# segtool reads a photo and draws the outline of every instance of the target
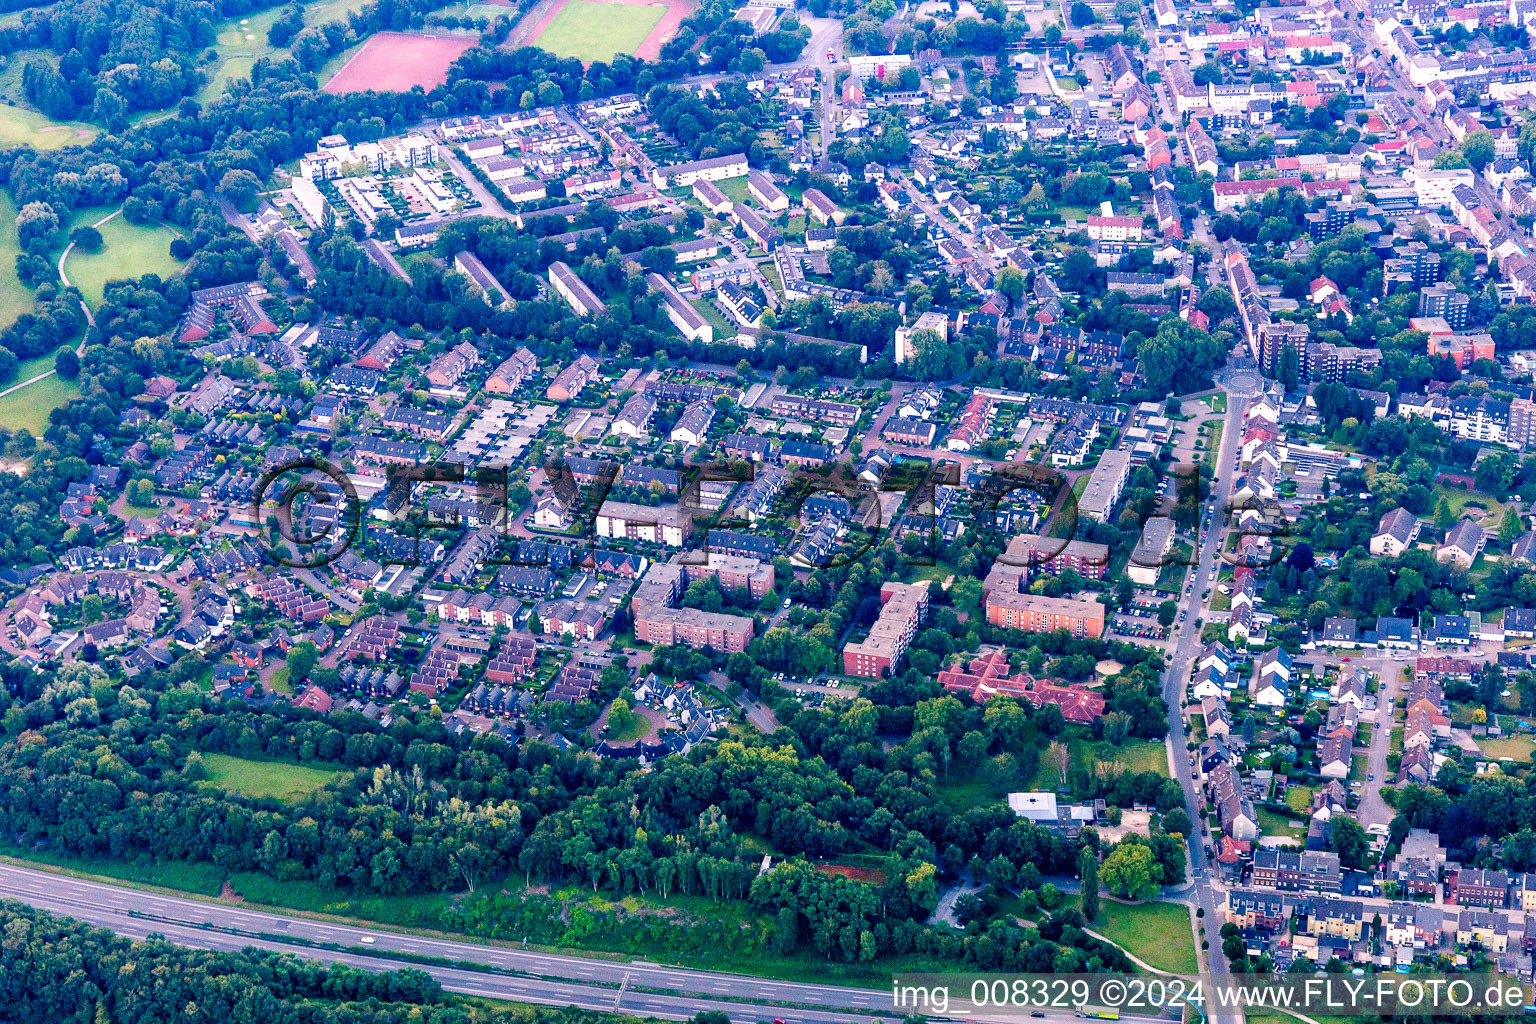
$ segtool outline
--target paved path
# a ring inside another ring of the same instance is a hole
[[[56,370],[50,369],[0,391],[0,398],[4,397],[56,374]],[[57,273],[65,289],[72,286],[65,270],[65,262],[74,247],[74,242],[70,241],[60,255],[57,265]],[[94,326],[94,315],[83,299],[80,304],[89,328]],[[108,222],[122,212],[120,208],[91,225],[97,227]],[[76,355],[83,355],[87,337],[83,337],[76,349]]]

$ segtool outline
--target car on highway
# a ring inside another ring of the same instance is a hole
[[[372,936],[362,936],[359,941],[362,943],[371,945],[376,943],[376,939]]]

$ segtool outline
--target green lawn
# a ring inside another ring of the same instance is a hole
[[[650,722],[643,714],[634,713],[627,728],[610,735],[605,734],[606,738],[615,743],[625,743],[632,742],[648,735],[650,731]]]
[[[1299,814],[1305,815],[1310,813],[1313,792],[1308,788],[1301,786],[1293,786],[1285,793],[1285,802],[1287,807]]]
[[[58,351],[67,348],[74,349],[74,344],[64,344],[58,350],[28,359],[19,361],[15,381],[24,381],[54,368]]]
[[[1304,840],[1306,835],[1306,829],[1304,825],[1274,812],[1263,807],[1256,808],[1257,823],[1264,834]]]
[[[1441,497],[1445,498],[1452,514],[1458,518],[1468,515],[1486,516],[1492,514],[1502,514],[1503,505],[1491,495],[1467,489],[1439,486],[1435,488],[1434,503],[1437,505]]]
[[[51,150],[90,142],[96,136],[97,130],[82,124],[55,122],[39,112],[22,107],[0,106],[0,146],[14,146],[23,145],[40,150]]]
[[[1120,904],[1108,899],[1101,899],[1099,920],[1090,926],[1130,953],[1157,969],[1179,974],[1197,974],[1199,970],[1188,909],[1180,905],[1154,902],[1135,905]]]
[[[268,686],[272,691],[280,693],[291,694],[293,689],[289,679],[289,669],[287,665],[283,665],[275,671],[268,681]]]
[[[1084,738],[1070,740],[1069,755],[1073,766],[1087,768],[1097,763],[1110,763],[1118,765],[1133,773],[1157,772],[1165,777],[1169,775],[1166,747],[1163,742],[1134,739],[1128,739],[1118,747],[1104,741],[1097,742]]]
[[[696,298],[690,303],[695,309],[715,330],[715,337],[717,341],[728,340],[736,335],[737,330],[706,298]]]
[[[35,436],[41,436],[49,425],[49,415],[52,410],[79,396],[80,392],[78,385],[54,375],[0,398],[0,426],[13,431],[25,428]]]
[[[202,757],[208,771],[207,782],[213,786],[255,798],[271,797],[286,802],[298,802],[331,781],[338,773],[334,770],[316,768],[284,762],[247,759],[219,753],[204,753]]]
[[[256,60],[265,56],[272,56],[278,51],[267,43],[267,32],[284,9],[279,6],[244,17],[230,18],[217,27],[214,49],[218,58],[211,71],[208,81],[196,95],[197,102],[205,104],[222,95],[230,82],[237,78],[248,78]]]
[[[747,177],[744,175],[714,182],[733,202],[746,203],[750,202],[750,197],[747,185]]]
[[[15,273],[15,261],[20,252],[16,223],[17,210],[8,192],[0,192],[0,327],[7,326],[13,322],[23,313],[31,311],[35,305],[32,291],[21,284]],[[39,371],[34,370],[32,374],[20,373],[17,379],[25,379]],[[50,364],[43,369],[51,368],[51,355]]]
[[[634,53],[664,15],[665,7],[659,4],[619,5],[580,0],[570,0],[535,40],[536,46],[562,57],[576,57],[584,61],[610,61],[617,53]]]
[[[104,245],[98,253],[86,253],[78,249],[72,250],[65,264],[65,271],[73,285],[79,288],[89,304],[96,307],[101,303],[107,281],[153,272],[167,278],[179,271],[184,262],[170,256],[169,247],[176,234],[164,225],[133,225],[120,215],[99,226]]]
[[[1484,738],[1477,742],[1485,757],[1497,759],[1502,758],[1510,758],[1519,763],[1529,763],[1536,748],[1536,742],[1524,735],[1515,735],[1496,738]]]

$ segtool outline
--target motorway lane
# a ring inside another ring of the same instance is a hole
[[[674,1016],[689,1017],[699,1009],[724,1008],[742,1020],[794,1018],[783,1008],[794,1005],[831,1007],[836,1013],[798,1016],[805,1021],[844,1020],[851,1014],[890,1014],[891,999],[887,992],[833,986],[786,982],[640,962],[589,959],[396,933],[153,893],[9,865],[0,865],[0,895],[138,937],[153,931],[179,943],[217,949],[236,949],[248,945],[277,948],[321,959],[338,959],[338,954],[305,947],[302,942],[358,946],[366,936],[381,956],[398,952],[518,972],[528,977],[493,976],[463,971],[480,988],[492,987],[497,997],[558,1005],[570,1004],[574,993],[587,993],[583,1004],[610,1010],[620,985],[625,983],[624,1008]],[[400,966],[399,962],[378,963],[377,957],[348,953],[381,969]],[[291,936],[302,944],[287,945],[257,936]],[[702,1005],[726,997],[750,1002]],[[238,929],[238,935],[211,929]],[[636,993],[635,986],[658,991]]]

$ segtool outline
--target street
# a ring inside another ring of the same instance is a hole
[[[1200,833],[1189,838],[1192,895],[1195,906],[1202,911],[1201,922],[1209,948],[1206,952],[1209,972],[1218,983],[1229,977],[1226,960],[1221,953],[1219,908],[1225,899],[1218,899],[1219,872],[1205,854],[1202,800],[1193,777],[1193,771],[1186,749],[1187,740],[1183,708],[1185,684],[1189,677],[1191,662],[1201,649],[1199,621],[1202,613],[1202,582],[1217,565],[1225,532],[1224,507],[1230,496],[1243,415],[1249,400],[1230,395],[1211,493],[1207,507],[1217,509],[1212,528],[1206,529],[1199,543],[1196,564],[1191,567],[1190,584],[1179,605],[1186,617],[1170,656],[1164,692],[1168,705],[1169,743],[1175,776],[1185,791],[1186,809]],[[1228,1016],[1212,1012],[1209,1018],[1214,1024],[1230,1024]]]

